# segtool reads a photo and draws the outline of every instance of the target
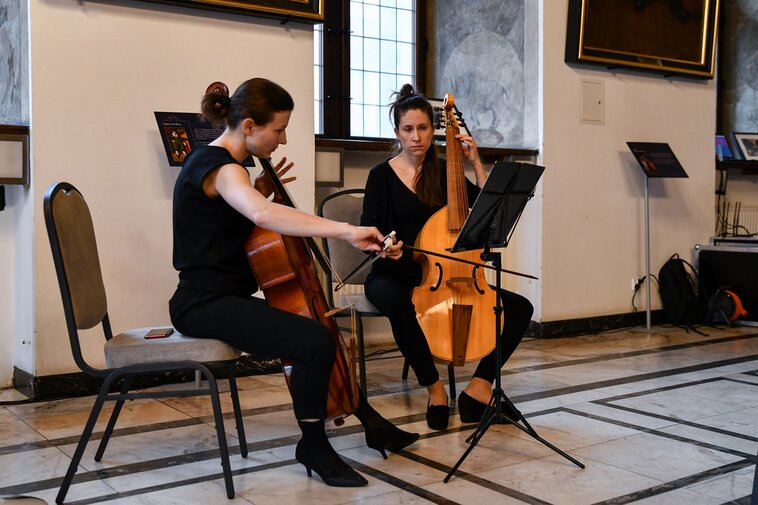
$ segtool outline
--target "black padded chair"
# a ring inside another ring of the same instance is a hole
[[[136,328],[113,336],[109,320],[107,303],[92,219],[89,209],[81,193],[69,183],[63,182],[51,185],[44,197],[44,215],[61,293],[70,343],[74,359],[79,368],[88,375],[104,379],[56,499],[56,503],[63,503],[105,401],[115,401],[115,405],[95,455],[95,461],[101,460],[125,400],[136,399],[209,395],[212,404],[223,472],[228,498],[234,498],[234,490],[217,384],[213,370],[223,370],[227,373],[242,458],[248,454],[234,370],[234,366],[241,355],[240,351],[218,340],[191,338],[175,332],[170,337],[154,339],[143,338],[151,327]],[[193,370],[207,379],[207,388],[190,387],[174,391],[132,391],[132,386],[140,376]],[[100,325],[104,334],[105,369],[90,365],[82,354],[79,331],[93,328]]]
[[[326,296],[332,307],[346,307],[355,304],[357,342],[361,389],[366,392],[365,349],[362,317],[384,317],[371,303],[363,292],[363,285],[370,270],[367,269],[348,280],[344,289],[349,290],[349,295],[331,289],[337,282],[331,271],[326,271],[327,283]],[[361,189],[346,189],[332,194],[324,198],[318,207],[317,214],[322,217],[356,225],[360,224],[365,191]],[[335,239],[326,239],[325,250],[332,267],[340,278],[346,277],[362,261],[366,258],[365,254],[343,241]],[[452,365],[448,365],[449,386],[451,399],[456,398],[454,369]],[[404,361],[402,379],[407,380],[409,365]],[[352,314],[346,309],[337,315],[337,317],[348,317]]]

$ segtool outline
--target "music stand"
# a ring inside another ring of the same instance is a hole
[[[667,143],[645,142],[626,142],[629,148],[637,160],[645,175],[644,201],[645,265],[646,301],[646,329],[651,330],[651,295],[650,246],[650,239],[649,184],[650,178],[688,178],[687,174]]]
[[[500,252],[493,252],[491,248],[506,247],[528,200],[532,197],[535,186],[544,171],[544,167],[524,163],[508,162],[498,162],[493,167],[463,226],[455,243],[448,251],[455,252],[478,249],[484,249],[481,255],[482,261],[491,261],[496,271],[496,305],[493,309],[496,317],[495,337],[496,361],[497,371],[492,395],[478,426],[471,436],[466,439],[469,446],[444,479],[446,484],[492,424],[502,424],[507,421],[583,469],[583,464],[540,437],[505,394],[501,386],[501,373],[500,369],[501,349],[500,341],[502,308],[500,295],[502,266]],[[503,405],[507,406],[510,415],[503,413]]]

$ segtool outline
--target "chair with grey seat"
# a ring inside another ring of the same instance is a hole
[[[234,370],[241,352],[219,340],[192,338],[174,332],[170,337],[155,339],[144,339],[150,327],[132,329],[114,336],[110,326],[106,296],[91,214],[82,194],[70,183],[63,182],[51,185],[44,197],[44,215],[62,299],[69,338],[74,360],[84,373],[103,380],[102,384],[55,501],[63,503],[105,401],[116,401],[95,456],[95,461],[101,460],[125,400],[209,395],[212,405],[225,484],[228,498],[234,498],[234,490],[217,384],[213,371],[224,371],[228,378],[241,454],[244,458],[248,454]],[[131,391],[139,377],[195,371],[207,379],[207,388],[190,387],[180,390]],[[83,356],[79,332],[100,325],[105,337],[104,350],[106,369],[90,365]]]
[[[367,391],[366,386],[365,351],[363,325],[362,317],[383,317],[382,313],[372,305],[361,289],[357,290],[353,289],[347,294],[330,289],[337,281],[331,271],[326,271],[327,283],[326,295],[332,307],[346,307],[355,304],[358,359],[360,374],[360,384],[363,391]],[[330,219],[356,225],[360,224],[365,191],[361,189],[346,189],[329,195],[322,200],[317,209],[318,215]],[[334,270],[340,279],[346,277],[362,261],[366,258],[365,254],[341,240],[327,239],[325,243],[325,251]],[[349,279],[345,286],[363,286],[370,270],[366,269]],[[448,372],[450,395],[452,399],[456,398],[454,367],[448,364]],[[402,379],[407,379],[409,369],[408,360],[404,360]],[[347,317],[351,315],[348,308],[337,314],[337,317]]]

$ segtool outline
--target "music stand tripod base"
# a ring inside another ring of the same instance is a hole
[[[506,246],[510,236],[527,202],[534,195],[534,188],[545,168],[539,166],[512,162],[497,162],[491,171],[456,241],[449,251],[454,252],[475,249],[483,249],[482,261],[491,261],[496,271],[496,292],[500,294],[502,269],[500,252],[492,252],[490,248]],[[544,445],[583,469],[585,465],[547,441],[539,435],[505,394],[502,388],[500,368],[501,356],[501,345],[500,341],[502,312],[501,297],[497,295],[494,309],[495,315],[495,343],[497,372],[491,398],[480,422],[473,434],[466,440],[470,445],[442,481],[447,483],[492,424],[510,423]],[[503,413],[503,404],[507,407],[510,415]]]
[[[492,395],[478,426],[472,434],[466,440],[469,446],[442,481],[447,483],[470,453],[492,424],[511,424],[539,442],[570,461],[583,470],[586,466],[576,459],[552,444],[540,436],[504,392],[501,386],[500,370],[498,370]],[[497,305],[494,309],[496,313],[497,338],[496,342],[497,358],[497,363],[500,364],[500,314],[502,310],[500,303],[500,297],[497,296]],[[507,406],[508,412],[516,415],[506,415],[503,411],[503,405]],[[500,290],[500,278],[498,274],[497,281],[497,289]],[[499,267],[499,253],[495,253],[498,257],[494,261]]]

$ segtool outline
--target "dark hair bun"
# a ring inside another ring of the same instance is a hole
[[[222,82],[217,81],[210,84],[207,88],[205,94],[207,95],[216,94],[229,97],[229,90],[227,86]]]
[[[209,104],[213,109],[220,110],[226,108],[229,104],[230,100],[228,87],[223,82],[217,81],[209,85],[206,90],[205,97]]]
[[[402,87],[398,93],[398,98],[400,99],[417,94],[414,89],[412,85],[408,83],[407,83],[402,86]]]

